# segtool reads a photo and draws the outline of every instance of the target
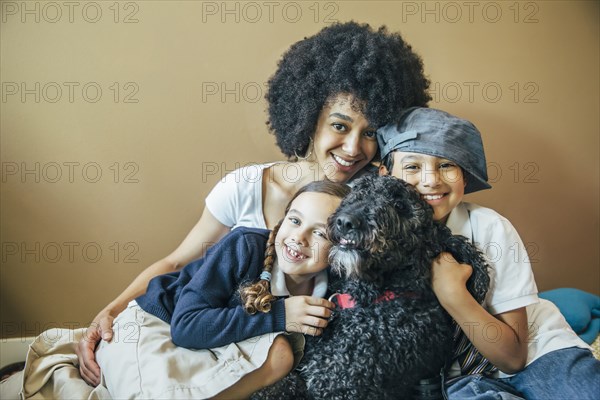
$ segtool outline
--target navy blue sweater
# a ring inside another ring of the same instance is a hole
[[[251,316],[243,309],[238,291],[240,284],[256,280],[262,271],[266,244],[269,234],[269,230],[240,227],[232,231],[219,242],[208,250],[204,258],[189,264],[179,271],[155,277],[149,282],[147,293],[135,299],[142,309],[171,324],[172,341],[179,346],[194,349],[202,349],[218,347],[260,335],[285,330],[285,312],[284,299],[279,299],[272,303],[272,310],[268,313],[257,313]]]

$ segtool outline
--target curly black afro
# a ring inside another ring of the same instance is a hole
[[[389,33],[384,25],[375,31],[367,24],[348,22],[334,24],[323,29],[315,35],[293,44],[278,63],[278,69],[268,82],[268,89],[265,97],[268,102],[269,119],[267,123],[271,132],[275,134],[278,146],[286,156],[291,157],[295,154],[305,154],[316,127],[320,112],[326,103],[339,94],[351,94],[361,105],[361,110],[371,125],[376,128],[394,121],[403,109],[414,106],[426,106],[431,98],[428,93],[429,81],[424,75],[422,60],[401,37],[399,33]]]

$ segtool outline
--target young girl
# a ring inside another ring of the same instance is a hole
[[[126,310],[117,317],[114,324],[115,338],[110,342],[102,341],[96,355],[102,370],[103,380],[113,398],[244,398],[284,377],[299,360],[303,346],[303,336],[283,332],[320,335],[334,305],[321,297],[326,294],[328,258],[330,243],[326,235],[327,220],[350,189],[346,185],[327,181],[318,181],[306,185],[297,192],[287,206],[284,217],[271,232],[263,229],[241,227],[233,231],[207,252],[205,258],[184,267],[181,271],[156,277],[151,280],[146,293],[130,303]]]
[[[412,108],[403,113],[398,124],[389,125],[377,131],[382,160],[380,174],[391,174],[414,185],[434,210],[434,218],[446,224],[453,232],[469,238],[482,249],[489,249],[488,257],[492,270],[492,284],[484,305],[478,304],[466,289],[466,282],[473,271],[470,266],[457,264],[449,255],[442,256],[433,266],[432,286],[442,306],[450,313],[464,333],[455,337],[455,362],[450,371],[450,376],[463,376],[450,381],[447,392],[452,399],[505,399],[520,396],[535,399],[562,398],[595,399],[600,391],[600,362],[594,359],[589,347],[570,328],[556,307],[537,297],[537,289],[525,247],[511,223],[493,210],[462,201],[464,194],[490,188],[487,179],[486,161],[480,133],[472,123],[438,110],[426,108]],[[528,326],[532,326],[536,334],[528,338]],[[515,259],[515,252],[523,257]]]

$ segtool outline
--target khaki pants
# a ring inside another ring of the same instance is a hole
[[[70,330],[66,329],[52,329],[42,333],[31,343],[26,359],[25,369],[0,384],[0,399],[12,399],[111,399],[107,389],[101,385],[95,388],[88,386],[79,374],[77,357],[75,351],[75,347],[85,333],[85,329]]]
[[[93,400],[137,398],[157,399],[174,398],[197,399],[211,397],[234,384],[246,374],[260,367],[264,362],[274,338],[283,332],[255,337],[242,342],[210,350],[191,350],[175,346],[171,341],[170,326],[152,315],[143,311],[135,302],[131,302],[125,311],[114,320],[114,339],[109,343],[102,341],[96,353],[97,359],[102,369],[102,384],[95,388],[87,385],[80,375],[75,348],[86,333],[86,329],[52,329],[44,332],[35,339],[28,352],[24,371],[16,374],[0,384],[0,399],[84,399]],[[302,357],[305,338],[299,334],[285,335],[290,340],[297,364]]]
[[[268,334],[218,348],[203,350],[192,350],[176,346],[172,343],[169,325],[153,315],[145,312],[134,301],[114,320],[114,339],[109,343],[102,341],[96,352],[97,360],[102,369],[103,383],[114,398],[123,399],[143,398],[162,399],[202,399],[212,397],[236,383],[244,376],[260,367],[265,361],[274,338],[284,332]],[[303,336],[299,335],[302,343],[292,342],[299,356],[303,348]]]

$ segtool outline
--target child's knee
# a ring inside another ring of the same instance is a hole
[[[267,385],[271,385],[283,378],[292,370],[294,362],[294,355],[289,341],[282,335],[278,335],[272,344],[266,361],[264,367],[266,367],[265,376]]]

